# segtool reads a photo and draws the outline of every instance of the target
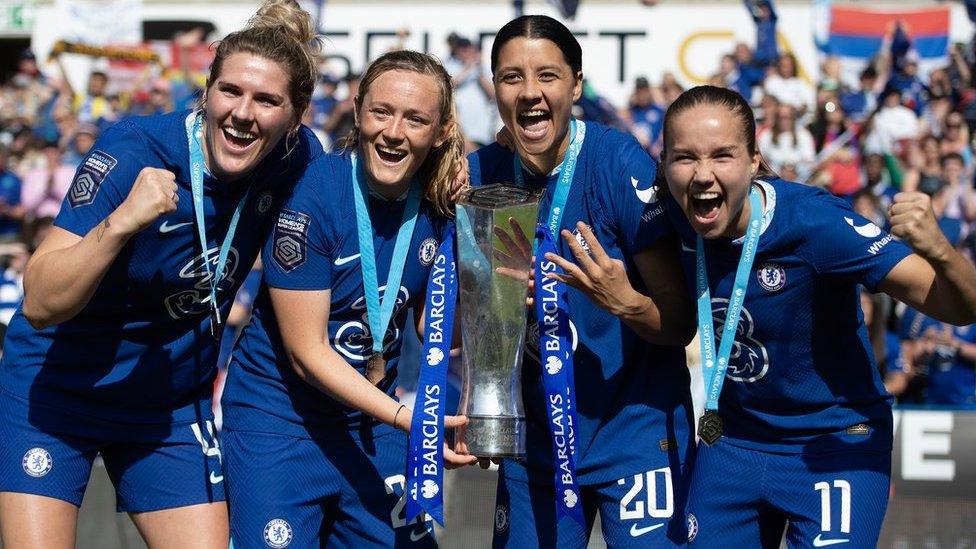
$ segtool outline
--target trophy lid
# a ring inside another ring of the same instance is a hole
[[[473,187],[464,191],[458,200],[458,205],[468,205],[484,209],[493,209],[538,203],[545,188],[533,189],[508,183],[493,184]]]

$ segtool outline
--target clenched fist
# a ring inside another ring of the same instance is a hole
[[[924,258],[931,261],[937,261],[943,259],[951,252],[952,246],[941,232],[932,209],[929,195],[918,192],[902,192],[895,195],[893,202],[889,208],[889,216],[891,224],[891,233],[904,241],[917,253]]]
[[[148,167],[140,171],[127,197],[117,209],[113,221],[122,223],[125,229],[134,233],[140,231],[150,225],[162,215],[175,211],[179,200],[177,193],[177,186],[174,173],[166,170]]]

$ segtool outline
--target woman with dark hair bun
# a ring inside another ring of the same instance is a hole
[[[891,400],[879,376],[860,306],[860,286],[885,293],[939,319],[962,325],[976,322],[976,270],[942,235],[931,209],[928,195],[912,192],[898,193],[889,209],[891,234],[855,213],[846,202],[814,187],[782,180],[766,168],[755,142],[755,123],[751,109],[737,92],[704,85],[683,93],[665,113],[663,168],[669,193],[664,205],[681,238],[685,276],[696,293],[707,409],[699,422],[700,444],[691,477],[687,521],[691,546],[778,548],[785,533],[788,547],[828,546],[874,548],[877,543],[888,500],[893,430]]]
[[[497,33],[490,57],[499,111],[515,151],[494,144],[469,155],[471,185],[511,181],[543,192],[538,221],[546,227],[540,248],[549,240],[554,252],[537,258],[536,269],[549,272],[556,263],[566,270],[536,283],[546,292],[563,294],[559,280],[572,288],[564,293],[569,307],[556,315],[531,313],[523,371],[527,448],[526,461],[503,460],[498,487],[494,543],[496,547],[585,547],[595,517],[599,512],[605,539],[610,546],[634,545],[662,547],[683,544],[682,468],[693,446],[689,378],[682,349],[693,334],[691,306],[679,270],[677,245],[653,186],[657,166],[633,137],[601,125],[574,120],[571,107],[582,91],[582,50],[567,27],[547,16],[525,16],[509,22]],[[569,318],[565,355],[555,363],[549,329],[538,326],[552,316]],[[502,256],[533,254],[526,228],[514,227]],[[591,286],[589,275],[604,273],[599,287]]]
[[[293,0],[268,0],[243,30],[232,33],[220,42],[199,110],[125,119],[106,131],[83,160],[52,229],[30,260],[24,275],[25,299],[10,323],[0,369],[0,530],[4,547],[74,547],[78,511],[96,455],[100,455],[116,489],[117,510],[129,513],[149,547],[227,548],[228,530],[220,447],[215,437],[211,401],[219,341],[234,295],[254,262],[277,210],[308,163],[323,152],[315,137],[299,123],[315,84],[312,20]]]

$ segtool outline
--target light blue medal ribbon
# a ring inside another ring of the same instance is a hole
[[[721,436],[722,425],[717,413],[721,391],[725,380],[729,361],[754,259],[762,229],[762,204],[759,190],[754,185],[750,191],[750,217],[729,303],[717,357],[716,353],[711,301],[703,238],[698,234],[696,253],[697,312],[700,335],[700,346],[703,365],[703,375],[706,393],[705,414],[702,419],[699,430],[702,440],[711,445]]]
[[[356,212],[358,238],[361,256],[360,261],[368,320],[372,342],[372,354],[370,361],[377,359],[381,362],[384,345],[384,337],[392,317],[406,263],[407,253],[412,237],[420,202],[420,191],[416,182],[411,182],[388,273],[387,283],[381,301],[377,276],[376,259],[373,243],[373,228],[370,220],[366,199],[368,195],[365,174],[361,173],[361,168],[356,155],[352,155],[352,182]]]
[[[424,341],[416,400],[413,413],[408,448],[406,521],[410,522],[424,510],[440,524],[444,526],[443,491],[444,402],[457,294],[457,279],[454,255],[453,235],[449,234],[439,248],[429,276],[425,302]]]
[[[242,211],[251,193],[250,186],[237,205],[227,229],[226,235],[219,248],[219,252],[215,269],[212,269],[206,234],[203,194],[203,177],[205,161],[200,141],[203,115],[200,111],[188,115],[185,121],[188,143],[192,195],[196,225],[202,252],[203,264],[206,271],[210,289],[209,301],[211,313],[210,324],[211,335],[218,341],[221,337],[223,326],[217,296],[218,283],[225,275],[227,259]]]
[[[573,354],[569,324],[569,311],[565,285],[558,281],[546,278],[546,273],[562,271],[554,263],[544,259],[547,252],[558,254],[555,242],[558,237],[562,217],[572,184],[578,158],[585,135],[585,124],[577,124],[575,120],[570,121],[570,145],[565,155],[548,214],[546,224],[539,224],[536,231],[535,245],[538,249],[535,288],[536,315],[540,334],[539,348],[541,372],[546,392],[548,419],[552,440],[555,498],[558,520],[567,515],[585,528],[576,469],[576,414]],[[515,177],[518,184],[524,185],[521,162],[516,153],[515,158]]]

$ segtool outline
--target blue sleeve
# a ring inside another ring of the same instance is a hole
[[[471,186],[480,186],[482,183],[482,179],[480,157],[477,151],[467,154],[469,174],[469,182]]]
[[[263,252],[264,280],[271,287],[294,290],[322,290],[331,288],[333,244],[330,240],[328,223],[331,216],[327,216],[323,203],[327,196],[321,191],[334,183],[331,170],[309,169],[298,183],[293,193],[287,200],[279,212],[270,236],[265,245]]]
[[[908,247],[871,222],[853,212],[845,202],[821,192],[810,196],[802,210],[807,219],[796,221],[805,225],[800,228],[804,232],[805,240],[798,251],[801,256],[808,260],[820,275],[837,275],[850,278],[854,283],[864,284],[872,293],[893,267],[912,253]]]
[[[83,236],[115,210],[127,196],[140,171],[145,167],[159,165],[150,156],[144,140],[137,130],[125,123],[119,123],[108,130],[94,145],[79,166],[54,224],[77,235]]]
[[[597,189],[599,196],[609,203],[607,222],[616,227],[622,248],[631,255],[648,247],[662,237],[671,233],[672,228],[664,213],[663,203],[658,198],[655,183],[657,163],[637,142],[632,136],[617,134],[606,149],[616,159],[610,162],[610,172],[600,179],[608,187],[604,189]]]

